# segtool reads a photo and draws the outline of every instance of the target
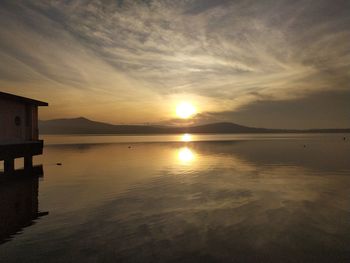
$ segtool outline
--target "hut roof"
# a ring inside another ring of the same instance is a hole
[[[3,92],[0,91],[0,98],[3,98],[9,100],[17,101],[22,103],[35,105],[40,106],[48,106],[48,103],[41,101],[28,98],[16,95]]]

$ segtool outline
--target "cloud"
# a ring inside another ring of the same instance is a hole
[[[238,111],[247,105],[253,105],[262,100],[280,101],[302,99],[320,91],[335,92],[348,89],[350,77],[350,49],[348,43],[350,39],[350,18],[347,13],[350,6],[348,1],[268,1],[209,1],[205,0],[161,1],[120,1],[98,0],[43,1],[3,1],[0,5],[2,27],[0,31],[0,56],[5,62],[0,68],[0,88],[20,90],[20,86],[29,83],[37,95],[44,85],[47,90],[47,100],[51,100],[51,94],[62,93],[58,102],[63,101],[64,93],[90,98],[94,94],[94,103],[103,104],[107,101],[120,103],[122,112],[136,112],[129,116],[130,122],[144,120],[155,121],[169,117],[170,113],[163,101],[177,94],[187,94],[191,96],[200,96],[215,112]],[[107,110],[101,110],[99,115],[111,120]],[[143,101],[152,101],[159,106],[151,105]],[[158,114],[150,113],[157,109]]]
[[[260,100],[254,103],[245,105],[245,106],[235,111],[213,112],[209,112],[197,117],[197,123],[219,121],[230,121],[249,126],[272,128],[297,129],[328,128],[350,128],[350,109],[349,105],[350,97],[350,90],[345,91],[324,91],[315,93],[311,93],[307,96],[302,98],[289,99],[285,100]]]

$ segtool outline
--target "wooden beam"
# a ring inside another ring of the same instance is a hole
[[[32,141],[20,143],[10,144],[0,144],[0,160],[1,160],[25,157],[27,155],[32,155],[30,156],[38,155],[42,154],[43,150],[43,141],[39,140],[37,141]]]
[[[6,174],[10,174],[14,173],[15,163],[13,158],[9,159],[5,159],[4,162],[4,173]]]
[[[29,155],[31,156],[25,156],[24,159],[24,169],[27,170],[31,170],[33,167],[33,156]]]

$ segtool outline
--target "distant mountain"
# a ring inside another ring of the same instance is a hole
[[[350,129],[339,129],[307,130],[293,130],[271,129],[258,128],[248,127],[228,122],[215,123],[203,125],[184,127],[163,126],[149,125],[116,125],[100,122],[93,121],[82,117],[69,119],[58,119],[43,121],[39,121],[39,125],[40,133],[45,134],[160,134],[183,133],[285,133],[290,132],[295,133],[299,132],[320,133],[334,132],[345,133],[349,133]]]
[[[39,121],[39,129],[42,134],[111,134],[146,133],[157,133],[161,128],[151,126],[137,125],[116,125],[100,122],[93,121],[82,117],[77,118],[69,119],[57,119],[45,121]]]

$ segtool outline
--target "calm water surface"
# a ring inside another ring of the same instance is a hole
[[[35,163],[43,164],[44,178],[0,182],[0,262],[350,262],[350,135],[299,135],[184,135],[142,136],[45,136],[46,145],[44,155],[36,158]],[[32,220],[38,212],[42,212],[39,218]]]

